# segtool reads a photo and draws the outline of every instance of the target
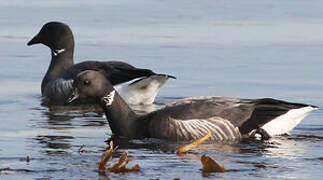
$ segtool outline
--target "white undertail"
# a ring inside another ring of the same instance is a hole
[[[266,124],[262,126],[262,130],[263,128],[270,136],[281,135],[287,133],[298,125],[309,113],[318,108],[310,107],[312,106],[308,106],[302,108],[289,110],[288,112],[272,120]]]
[[[122,98],[126,101],[127,104],[152,104],[154,101],[162,85],[167,81],[168,77],[169,76],[163,75],[154,75],[147,77],[139,78],[120,84],[114,86],[114,87]]]

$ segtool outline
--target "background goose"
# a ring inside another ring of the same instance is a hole
[[[198,138],[206,134],[208,131],[212,133],[212,140],[238,140],[242,137],[249,137],[258,134],[265,138],[286,133],[292,129],[310,112],[318,107],[310,105],[293,103],[267,98],[265,99],[241,99],[214,97],[201,97],[184,99],[168,105],[164,108],[142,116],[136,115],[119,95],[108,80],[100,72],[92,71],[84,71],[78,75],[73,84],[74,90],[72,95],[69,100],[70,102],[80,97],[95,99],[103,108],[107,116],[112,132],[116,135],[132,138],[157,138],[175,140],[190,140]]]
[[[28,46],[40,43],[48,46],[51,50],[51,62],[46,74],[42,81],[41,88],[42,96],[45,97],[48,104],[63,105],[66,101],[71,92],[73,79],[75,78],[77,74],[85,70],[93,70],[102,71],[106,78],[108,78],[128,104],[152,104],[161,86],[170,78],[175,78],[174,76],[163,74],[157,74],[148,69],[140,69],[126,63],[117,61],[100,62],[96,61],[86,61],[75,65],[73,61],[74,47],[74,40],[72,32],[68,25],[60,22],[50,22],[45,24],[37,35],[27,43]],[[79,100],[73,104],[86,103],[91,103],[87,100]]]

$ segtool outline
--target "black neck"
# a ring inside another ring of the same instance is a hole
[[[110,127],[114,135],[127,137],[130,138],[143,138],[148,136],[148,123],[137,115],[119,95],[116,91],[115,94],[114,99],[111,105],[107,106],[105,101],[101,97],[101,104],[107,117],[109,124]]]
[[[52,56],[50,65],[42,82],[41,89],[43,95],[44,91],[44,90],[48,82],[49,82],[56,79],[63,74],[64,70],[65,71],[73,65],[73,49],[66,49],[62,52],[63,51],[54,52],[54,50],[51,50],[51,56]]]

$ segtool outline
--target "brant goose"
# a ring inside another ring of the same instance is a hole
[[[172,103],[161,109],[142,116],[138,115],[133,112],[107,79],[99,72],[90,70],[79,73],[73,83],[73,93],[69,100],[71,102],[80,97],[93,98],[102,107],[107,117],[112,131],[115,135],[124,136],[130,138],[156,138],[174,140],[190,140],[200,138],[208,132],[211,132],[213,140],[221,141],[228,140],[238,140],[244,137],[260,137],[267,139],[275,135],[280,135],[286,133],[291,130],[310,112],[318,107],[310,105],[287,102],[268,98],[262,99],[240,99],[217,97],[202,97],[188,98]]]
[[[28,46],[41,43],[47,46],[51,49],[51,61],[46,74],[42,81],[41,88],[42,95],[47,101],[49,105],[64,105],[64,104],[71,93],[73,80],[77,74],[85,70],[93,70],[102,71],[107,79],[108,78],[114,87],[128,104],[152,104],[161,86],[170,78],[175,78],[174,76],[163,74],[157,74],[148,69],[140,69],[126,63],[117,61],[100,62],[96,61],[87,61],[73,65],[74,41],[72,32],[68,25],[60,22],[50,22],[45,24],[37,35],[27,43]],[[89,104],[91,102],[85,100],[76,102],[72,104],[78,104],[86,102],[85,104]]]

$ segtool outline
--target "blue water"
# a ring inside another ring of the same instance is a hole
[[[168,103],[183,97],[206,95],[248,98],[271,97],[292,101],[313,104],[323,107],[322,69],[323,65],[323,2],[316,0],[303,1],[299,0],[270,1],[248,0],[244,1],[230,0],[203,0],[199,1],[187,0],[162,0],[154,1],[132,0],[116,1],[55,0],[51,1],[35,0],[24,1],[14,0],[5,0],[0,2],[0,170],[0,179],[105,179],[97,173],[97,163],[108,145],[105,141],[109,139],[111,132],[106,120],[94,113],[81,114],[52,111],[41,105],[40,84],[50,62],[50,52],[47,47],[40,45],[29,47],[25,45],[39,30],[44,23],[55,20],[69,24],[74,33],[76,42],[75,61],[80,62],[84,60],[123,60],[138,67],[149,68],[157,72],[175,75],[178,80],[170,80],[162,89],[157,99],[158,103]],[[183,143],[154,140],[135,140],[128,142],[121,141],[115,157],[127,150],[133,160],[132,164],[139,164],[142,168],[139,172],[124,174],[106,174],[111,179],[210,179],[214,178],[235,179],[321,179],[323,164],[322,150],[323,146],[323,110],[317,110],[311,114],[286,137],[277,137],[265,142],[252,142],[205,144],[194,150],[190,156],[178,157],[175,152]],[[230,170],[226,173],[202,173],[198,155],[208,154]],[[26,162],[26,156],[30,156],[30,161]]]

